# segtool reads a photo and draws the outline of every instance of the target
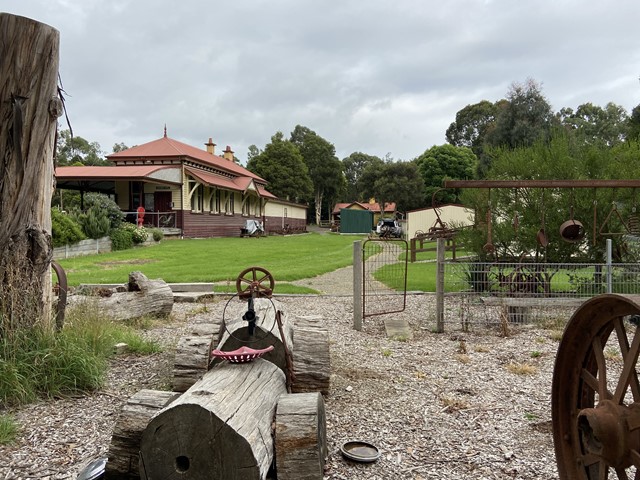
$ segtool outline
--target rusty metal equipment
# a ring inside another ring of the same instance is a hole
[[[54,292],[57,296],[56,313],[55,323],[57,331],[61,331],[63,327],[67,303],[68,283],[66,273],[60,264],[53,260],[51,262],[51,266],[57,277],[57,282],[54,288]]]
[[[552,388],[552,412],[554,444],[560,480],[640,479],[640,383],[638,379],[637,364],[640,348],[640,329],[637,315],[640,315],[640,296],[605,294],[589,299],[571,317],[559,346],[554,369]]]
[[[285,354],[286,364],[286,379],[287,389],[290,393],[295,376],[293,372],[293,358],[292,353],[287,344],[283,330],[282,312],[276,308],[271,300],[275,313],[274,322],[269,329],[263,332],[262,336],[254,336],[256,323],[258,318],[254,308],[254,299],[259,298],[271,299],[275,285],[275,280],[272,274],[263,267],[253,266],[241,271],[236,280],[236,294],[225,305],[222,322],[224,329],[235,339],[243,343],[251,343],[258,342],[265,338],[277,323]],[[235,296],[242,300],[247,300],[247,308],[241,319],[248,322],[247,332],[249,338],[241,338],[228,330],[225,319],[227,308]],[[262,352],[259,350],[252,350],[252,352]]]

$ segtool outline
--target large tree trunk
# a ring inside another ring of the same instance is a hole
[[[275,440],[277,473],[278,480],[322,480],[324,476],[324,467],[327,454],[326,429],[326,417],[323,396],[318,392],[312,392],[282,395],[277,403]]]
[[[1,13],[0,18],[0,337],[3,331],[44,321],[51,326],[51,291],[50,262],[52,257],[50,208],[53,189],[55,136],[61,103],[58,97],[57,82],[59,59],[59,33],[54,28],[24,17]]]
[[[271,362],[258,358],[249,363],[238,364],[224,363],[217,365],[187,391],[152,419],[142,436],[140,451],[140,475],[146,479],[187,478],[218,480],[261,480],[265,478],[274,458],[272,428],[277,402],[280,396],[286,393],[285,376],[281,370]]]
[[[321,220],[321,210],[322,206],[323,194],[324,193],[322,189],[320,189],[316,191],[315,196],[315,211],[316,225],[320,226]]]
[[[159,317],[165,317],[171,313],[173,306],[173,293],[169,285],[161,279],[149,280],[140,270],[129,273],[129,281],[125,286],[116,288],[115,291],[108,290],[103,293],[108,295],[87,297],[83,295],[75,295],[68,298],[72,302],[77,303],[89,300],[95,303],[98,308],[114,320],[126,320],[143,317],[147,315]]]
[[[172,392],[152,390],[140,390],[126,402],[115,425],[108,453],[108,460],[105,470],[105,480],[139,479],[139,453],[142,434],[153,416],[177,398],[180,394]]]

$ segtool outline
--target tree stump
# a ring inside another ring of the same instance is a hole
[[[54,157],[57,120],[62,111],[57,88],[59,60],[59,33],[56,29],[28,18],[0,12],[0,318],[12,318],[12,325],[0,325],[0,336],[3,328],[28,327],[39,322],[51,325],[51,284],[50,265],[53,251],[51,245],[51,201],[54,185]]]
[[[126,285],[126,291],[119,291],[123,288],[117,289],[106,296],[95,296],[87,297],[83,295],[74,295],[69,298],[74,302],[84,301],[88,299],[96,303],[97,307],[115,320],[127,320],[142,317],[146,315],[161,317],[169,315],[173,307],[173,293],[169,285],[161,279],[149,280],[142,272],[134,271],[129,274],[129,281]]]
[[[278,398],[286,392],[285,376],[281,370],[271,362],[259,358],[244,364],[219,363],[176,400],[153,418],[143,433],[140,450],[140,467],[141,477],[146,479],[169,478],[204,478],[212,480],[264,480],[272,463],[274,454],[272,428]]]
[[[113,480],[136,479],[140,478],[138,465],[139,459],[140,441],[144,430],[153,416],[159,411],[178,397],[177,393],[153,390],[141,390],[129,399],[122,409],[114,428],[108,454],[108,460],[105,470],[105,480]]]
[[[326,418],[323,397],[319,392],[309,393],[288,394],[281,396],[277,404],[275,441],[277,476],[278,480],[322,480],[324,476],[324,466],[327,455],[326,430]]]
[[[330,384],[330,362],[329,337],[327,329],[320,323],[321,317],[317,316],[295,318],[293,352],[293,360],[294,382],[291,391],[295,393],[310,392],[320,392],[324,395],[328,395]]]
[[[189,335],[181,337],[176,347],[173,375],[173,390],[176,392],[184,392],[206,373],[209,367],[210,357],[210,352],[218,342],[220,324],[210,323],[204,323],[200,324],[196,324]]]

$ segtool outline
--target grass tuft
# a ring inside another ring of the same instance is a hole
[[[37,325],[31,327],[16,329],[0,339],[0,406],[25,404],[40,398],[54,398],[72,394],[96,390],[102,386],[107,368],[109,359],[113,354],[113,345],[122,342],[129,344],[130,353],[147,354],[159,352],[161,347],[156,343],[145,340],[133,327],[111,321],[103,316],[92,303],[87,302],[68,309],[63,330],[57,333]]]
[[[0,445],[7,445],[12,444],[15,440],[17,436],[18,430],[18,424],[12,416],[4,414],[0,414]]]

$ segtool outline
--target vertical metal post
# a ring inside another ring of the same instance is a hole
[[[445,263],[444,265],[445,257],[445,240],[442,238],[437,238],[437,259],[436,282],[436,329],[438,333],[444,333],[444,281]]]
[[[606,283],[607,293],[612,293],[612,239],[606,239],[606,264],[607,268],[606,279]]]
[[[353,244],[353,329],[360,331],[362,328],[362,280],[363,282],[362,273],[362,241],[355,241]]]

